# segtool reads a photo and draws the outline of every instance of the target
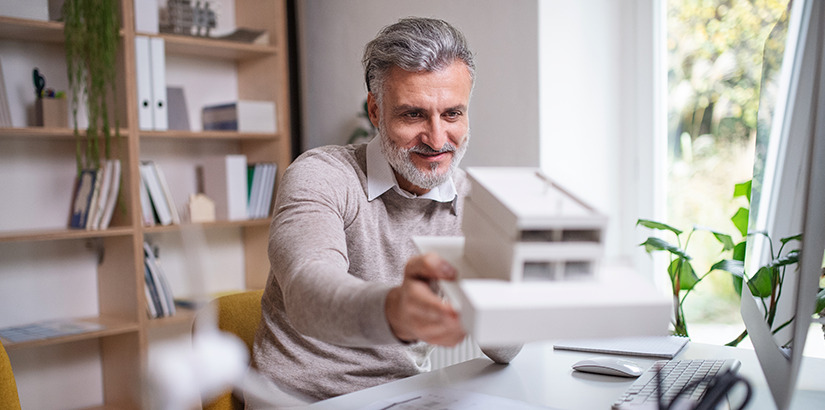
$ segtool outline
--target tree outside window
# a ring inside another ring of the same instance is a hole
[[[757,116],[763,70],[777,69],[785,43],[775,36],[767,40],[788,6],[788,0],[667,0],[667,28],[668,120],[667,219],[669,224],[688,230],[696,224],[741,237],[729,219],[739,207],[748,205],[744,199],[733,200],[734,185],[751,179],[753,172],[754,147],[759,122]],[[685,313],[688,323],[741,323],[738,295],[734,291],[730,276],[721,272],[711,275],[698,285],[685,303]],[[696,272],[705,272],[721,257],[718,242],[710,236],[695,235],[690,244]],[[718,340],[707,340],[714,343],[729,342],[742,327],[733,325],[730,334],[717,334]]]

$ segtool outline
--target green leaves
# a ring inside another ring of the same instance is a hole
[[[650,220],[644,219],[637,219],[636,227],[640,225],[650,229],[663,230],[671,231],[678,237],[682,232],[682,231],[669,225],[662,223]]]
[[[816,300],[815,309],[814,313],[818,313],[823,312],[824,309],[825,311],[825,289],[820,289],[820,290],[817,295]]]
[[[668,268],[668,272],[675,289],[678,283],[679,290],[691,290],[700,280],[691,264],[686,259],[677,259],[672,262]]]
[[[749,216],[749,209],[742,207],[741,206],[731,218],[731,220],[736,228],[744,238],[748,234]]]
[[[649,237],[646,241],[639,245],[645,247],[646,252],[651,253],[655,251],[666,251],[680,258],[689,260],[692,258],[684,252],[685,251],[674,245],[673,245],[666,241],[659,238],[653,237]]]

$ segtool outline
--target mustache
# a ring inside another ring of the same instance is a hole
[[[439,150],[434,150],[429,146],[425,144],[419,144],[407,150],[409,151],[407,152],[429,155],[444,153],[449,152],[456,152],[456,147],[452,144],[448,142]]]

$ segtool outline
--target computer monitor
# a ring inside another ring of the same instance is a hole
[[[747,286],[742,286],[741,313],[773,398],[779,410],[788,408],[793,398],[807,333],[811,326],[819,280],[822,270],[825,245],[825,0],[795,0],[789,10],[785,51],[775,87],[763,78],[760,118],[765,119],[764,112],[770,112],[768,125],[757,138],[757,153],[751,201],[751,225],[744,270],[751,277],[771,259],[771,240],[775,251],[781,239],[802,233],[798,265],[786,267],[780,302],[771,329],[766,322],[765,308],[770,297],[763,300],[752,295]],[[770,238],[760,235],[752,232],[766,232]],[[774,332],[791,318],[790,324]]]

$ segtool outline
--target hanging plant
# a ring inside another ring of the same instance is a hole
[[[119,30],[116,0],[66,0],[62,10],[64,29],[67,69],[71,98],[70,102],[76,140],[76,160],[78,173],[83,169],[96,169],[100,167],[101,158],[110,159],[112,133],[109,116],[109,103],[116,106],[116,62],[119,40]],[[88,127],[84,135],[79,132],[77,119],[78,107],[82,104],[86,104],[88,119]],[[115,137],[120,137],[117,115],[115,113],[114,124]]]

